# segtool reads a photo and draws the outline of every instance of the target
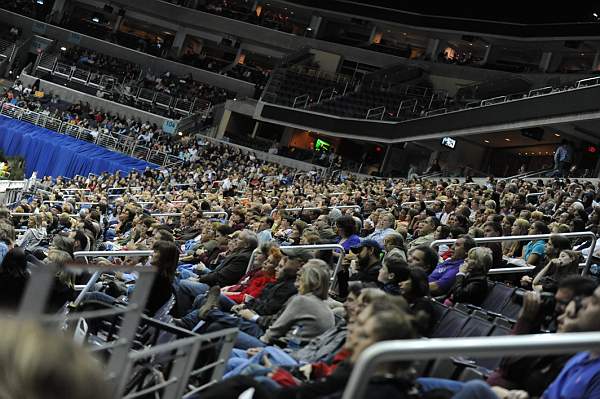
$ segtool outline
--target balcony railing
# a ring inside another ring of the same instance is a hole
[[[0,115],[19,120],[63,134],[98,145],[113,151],[122,153],[160,166],[169,167],[182,163],[180,159],[172,155],[139,145],[139,142],[134,138],[114,133],[105,133],[64,122],[56,118],[22,108],[6,102],[0,102]]]

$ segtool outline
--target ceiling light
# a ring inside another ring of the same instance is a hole
[[[490,143],[490,141],[488,140],[484,140],[485,143]]]
[[[553,134],[557,137],[560,137],[560,134],[557,133]]]
[[[509,138],[505,138],[505,141],[510,142],[511,140]]]
[[[61,51],[66,51],[67,49],[67,48],[63,46],[63,47],[60,48]]]

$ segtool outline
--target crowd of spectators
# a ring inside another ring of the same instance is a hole
[[[201,333],[237,326],[239,331],[223,383],[216,384],[203,393],[202,397],[234,397],[251,387],[262,397],[321,397],[342,392],[359,353],[377,341],[438,336],[439,323],[434,306],[483,306],[492,286],[491,279],[522,290],[523,304],[512,333],[599,331],[600,293],[594,278],[578,276],[580,259],[598,253],[587,237],[566,238],[564,232],[598,231],[600,219],[599,187],[585,181],[552,179],[545,181],[489,181],[479,184],[425,180],[324,181],[316,174],[292,178],[294,172],[276,164],[263,162],[240,150],[187,138],[178,145],[186,162],[175,170],[162,169],[65,179],[45,177],[39,184],[43,191],[34,192],[10,210],[35,214],[29,217],[11,216],[8,210],[0,210],[0,252],[6,287],[0,301],[6,307],[13,307],[32,269],[45,262],[66,263],[76,250],[154,249],[152,258],[129,257],[126,265],[153,265],[160,271],[145,309],[151,316],[174,294],[171,324]],[[488,385],[418,376],[408,364],[380,371],[369,385],[369,395],[426,398],[443,391],[446,398],[528,397],[522,391],[549,399],[566,397],[589,398],[597,397],[598,360],[588,352],[569,357],[506,358],[495,370],[488,370]],[[89,298],[111,304],[135,283],[135,275],[116,273],[104,284]],[[57,276],[51,299],[54,309],[73,297],[74,277],[64,272]],[[477,237],[553,234],[544,240],[537,239],[477,245]],[[329,243],[340,243],[346,253],[338,254],[293,247]],[[525,273],[488,275],[489,270],[508,267],[529,267]],[[203,217],[209,211],[226,211],[230,218]],[[454,244],[430,246],[435,239],[455,239]],[[65,188],[87,189],[67,198]],[[332,266],[341,255],[343,265],[335,274]],[[108,188],[121,189],[117,197],[108,197]],[[97,203],[80,209],[77,201]],[[547,296],[554,298],[549,311],[545,303]],[[20,237],[15,237],[15,228],[26,229]],[[111,257],[97,260],[115,266]],[[177,212],[181,217],[152,215]],[[542,193],[534,202],[531,193]],[[536,380],[523,377],[535,373]]]

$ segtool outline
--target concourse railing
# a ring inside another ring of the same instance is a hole
[[[205,217],[214,217],[220,215],[224,216],[223,220],[227,221],[229,216],[227,212],[223,211],[209,211],[205,212],[202,212],[202,216]],[[154,213],[149,215],[156,217],[181,217],[183,213]]]
[[[590,248],[595,249],[597,238],[594,232],[586,231],[584,232],[561,233],[553,234],[523,235],[515,236],[486,237],[482,238],[473,238],[477,244],[484,243],[496,243],[510,241],[524,241],[547,240],[553,236],[562,236],[568,238],[590,238],[592,242]],[[517,273],[519,272],[526,273],[536,268],[528,265],[522,267],[491,269],[488,272],[489,275],[498,274],[509,274],[508,269],[513,270],[512,273]],[[431,242],[430,246],[433,247],[445,244],[454,244],[458,239],[444,239]],[[587,275],[591,266],[592,258],[591,254],[593,249],[583,265],[582,275]]]
[[[341,266],[343,261],[345,250],[342,245],[338,244],[316,244],[314,245],[309,245],[287,246],[282,246],[278,249],[284,250],[289,249],[318,250],[338,250],[340,254],[336,263],[331,279],[333,285],[337,279],[337,274]],[[259,250],[258,248],[252,252],[246,271],[246,273],[250,272],[253,268],[254,259]]]
[[[456,356],[481,358],[515,356],[562,354],[574,353],[579,351],[594,350],[600,349],[600,332],[583,332],[579,333],[520,335],[489,337],[450,338],[401,340],[381,342],[373,345],[365,350],[360,356],[353,368],[352,373],[344,391],[342,399],[350,399],[364,397],[369,379],[381,364],[402,361],[440,359]]]
[[[318,211],[324,209],[329,209],[331,210],[335,208],[340,209],[355,209],[360,213],[362,209],[359,205],[339,205],[341,206],[318,207],[309,207],[287,208],[279,209],[281,208],[275,208],[271,211],[270,216],[273,217],[277,211],[301,212],[306,211]]]

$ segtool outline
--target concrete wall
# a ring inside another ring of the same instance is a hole
[[[312,49],[310,51],[314,56],[313,58],[315,62],[319,64],[321,70],[332,73],[337,73],[341,63],[342,59],[341,55],[323,51]]]

